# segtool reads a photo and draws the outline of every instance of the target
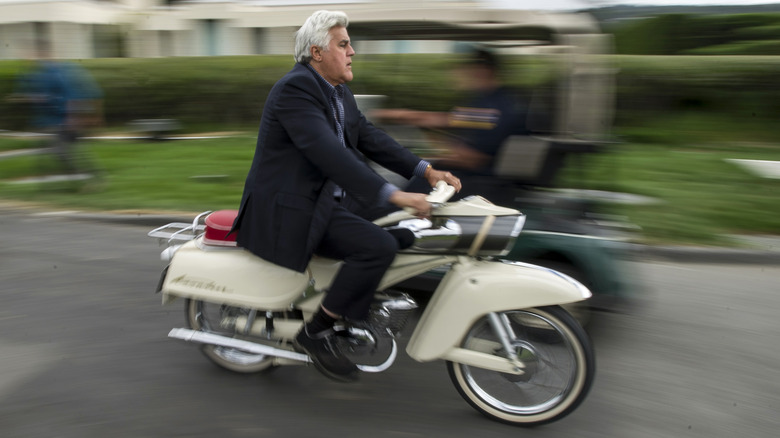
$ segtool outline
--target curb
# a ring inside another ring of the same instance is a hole
[[[682,263],[734,264],[762,264],[769,265],[780,264],[780,252],[760,249],[743,249],[720,247],[661,246],[638,245],[632,252],[638,257]]]
[[[143,213],[123,214],[108,214],[94,213],[72,212],[64,212],[64,214],[51,213],[47,214],[48,216],[59,217],[76,220],[121,224],[126,225],[147,226],[151,228],[155,228],[173,222],[191,223],[198,213],[177,215],[163,214],[147,214]]]
[[[628,252],[631,256],[640,259],[649,259],[685,263],[736,264],[764,264],[769,265],[780,264],[780,249],[773,240],[769,245],[761,245],[774,249],[748,249],[719,247],[663,246],[636,244],[629,245]],[[172,213],[168,212],[152,213],[147,212],[131,213],[94,213],[79,211],[45,211],[39,208],[24,206],[5,205],[0,202],[0,211],[26,211],[35,216],[57,217],[66,219],[148,227],[152,229],[173,222],[191,223],[198,213]],[[779,242],[780,238],[772,238]]]

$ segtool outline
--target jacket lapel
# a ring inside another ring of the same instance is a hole
[[[312,95],[315,96],[320,103],[325,113],[326,119],[330,121],[330,125],[335,135],[337,135],[337,127],[335,118],[331,106],[329,97],[323,85],[320,84],[315,72],[311,71],[306,65],[298,63],[300,64],[296,64],[295,69],[303,70],[311,78],[313,87],[312,91]],[[347,111],[346,98],[345,101],[345,132],[346,130],[346,122],[349,118]],[[345,133],[345,142],[349,147],[349,141],[346,140],[346,131]]]

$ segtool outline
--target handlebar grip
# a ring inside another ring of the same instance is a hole
[[[427,201],[433,204],[436,203],[443,203],[449,200],[455,193],[455,187],[449,185],[444,181],[439,181],[427,197]]]
[[[453,196],[455,192],[455,188],[449,185],[444,181],[439,181],[426,198],[427,201],[432,204],[442,204],[449,200]],[[405,207],[404,211],[412,215],[416,215],[417,213],[414,209],[409,207]]]

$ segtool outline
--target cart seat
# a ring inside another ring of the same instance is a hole
[[[229,233],[232,227],[239,210],[219,210],[208,215],[205,220],[206,227],[203,242],[208,245],[221,246],[237,246],[236,239],[236,233]]]

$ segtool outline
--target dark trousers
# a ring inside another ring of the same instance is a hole
[[[68,173],[76,173],[79,171],[77,151],[77,144],[79,136],[76,131],[63,127],[57,127],[47,130],[52,136],[47,145],[60,163],[63,170]]]
[[[399,246],[396,239],[387,231],[347,210],[344,206],[339,206],[333,212],[324,237],[315,253],[318,255],[343,261],[343,263],[321,305],[329,311],[353,320],[365,320],[375,292],[384,274],[393,261]]]

